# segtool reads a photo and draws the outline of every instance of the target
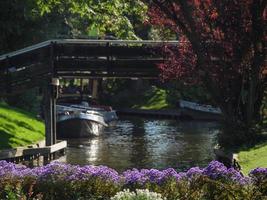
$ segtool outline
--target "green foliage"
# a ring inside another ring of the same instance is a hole
[[[128,0],[106,0],[102,1],[90,0],[68,0],[64,1],[58,0],[49,0],[45,1],[41,0],[27,0],[23,1],[19,0],[4,0],[0,2],[1,11],[0,14],[0,54],[15,50],[19,48],[45,40],[57,38],[87,38],[91,36],[95,38],[100,37],[104,38],[105,35],[112,35],[120,39],[136,39],[140,38],[135,33],[135,28],[136,24],[139,24],[145,19],[147,7],[139,0],[134,1]]]
[[[153,82],[146,80],[142,80],[140,84],[138,81],[126,80],[108,80],[104,86],[104,90],[108,93],[103,96],[103,103],[107,104],[107,103],[115,107],[122,107],[144,109],[158,109],[175,108],[179,100],[181,99],[207,104],[213,104],[209,95],[204,89],[200,86],[185,85],[177,81],[171,81],[167,83],[163,83]],[[124,86],[127,85],[127,87]]]
[[[187,100],[200,103],[207,104],[213,104],[213,103],[209,94],[207,90],[205,90],[203,86],[201,84],[199,85],[187,85],[182,82],[178,81],[171,81],[167,83],[168,101],[172,103],[173,104],[177,103],[178,100],[181,99]]]
[[[14,50],[19,47],[20,47],[24,44],[26,44],[33,39],[33,30],[36,26],[39,20],[37,12],[35,12],[36,6],[34,0],[27,0],[23,1],[17,0],[4,0],[0,2],[0,6],[1,10],[0,15],[0,54],[9,51]],[[39,30],[34,31],[37,37]]]
[[[35,193],[44,194],[42,199],[48,199],[46,200],[55,199],[88,199],[92,200],[103,199],[109,199],[109,197],[113,196],[120,190],[120,185],[114,183],[110,181],[107,181],[97,177],[93,177],[89,180],[78,180],[80,181],[63,180],[56,178],[52,180],[46,180],[39,182],[38,181]]]
[[[141,103],[137,101],[137,104],[134,105],[133,108],[148,109],[161,109],[165,108],[170,107],[169,103],[167,101],[167,94],[166,90],[158,88],[154,86],[155,87],[151,87],[150,90],[149,90],[145,92]]]
[[[119,82],[117,81],[113,82],[107,89],[107,94],[103,96],[102,100],[104,104],[109,104],[115,107],[133,108],[142,109],[161,109],[173,107],[173,105],[168,102],[167,91],[156,86],[152,86],[144,81],[140,85],[136,82],[123,80]],[[124,86],[127,85],[127,87]]]
[[[140,0],[135,1],[125,0],[106,0],[102,1],[90,0],[74,0],[76,1],[68,0],[64,1],[54,0],[50,0],[46,1],[38,0],[37,3],[40,9],[43,16],[47,14],[56,13],[65,16],[66,24],[72,29],[71,31],[73,36],[77,37],[82,35],[87,36],[93,32],[97,33],[101,36],[104,36],[106,34],[110,34],[121,39],[135,39],[139,38],[135,35],[133,25],[131,20],[139,21],[139,22],[143,21],[147,9],[145,5]]]

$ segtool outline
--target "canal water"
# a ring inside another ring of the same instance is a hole
[[[173,167],[179,171],[183,171],[194,166],[204,166],[214,159],[213,148],[216,143],[216,139],[220,128],[219,124],[212,122],[185,121],[154,119],[135,117],[120,117],[120,120],[114,126],[106,128],[101,136],[89,139],[72,139],[68,140],[68,147],[66,151],[66,155],[60,158],[60,161],[72,164],[87,165],[87,164],[96,165],[106,165],[118,171],[134,168],[154,168],[163,169]]]

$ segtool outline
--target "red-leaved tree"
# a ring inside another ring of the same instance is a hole
[[[160,66],[163,78],[168,79],[176,78],[191,83],[200,83],[204,85],[210,93],[214,100],[222,110],[224,118],[224,131],[222,145],[250,141],[255,138],[255,128],[262,119],[260,111],[262,107],[265,87],[266,75],[264,72],[266,68],[266,0],[148,0],[144,0],[149,6],[149,21],[152,25],[173,31],[178,37],[180,41],[180,45],[176,48],[165,46],[162,50],[164,54],[168,58],[166,62]],[[229,135],[231,139],[225,143],[225,142]]]

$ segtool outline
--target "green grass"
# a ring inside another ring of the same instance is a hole
[[[45,128],[44,124],[36,119],[35,116],[30,113],[24,111],[16,108],[11,107],[3,103],[0,103],[0,149],[12,148],[20,146],[26,146],[35,143],[44,139],[44,133]]]
[[[167,95],[166,90],[161,89],[156,87],[152,87],[151,89],[141,96],[137,102],[138,103],[131,107],[133,108],[144,109],[153,109],[157,110],[171,107],[166,100],[167,99]]]
[[[240,151],[238,155],[239,158],[239,162],[242,167],[242,169],[243,173],[247,175],[250,171],[250,170],[254,169],[258,167],[267,167],[267,142],[260,144],[250,149],[242,151]]]

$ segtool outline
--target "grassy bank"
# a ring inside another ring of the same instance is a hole
[[[132,106],[132,108],[145,109],[154,109],[158,110],[159,109],[170,108],[171,106],[167,101],[167,94],[166,90],[161,89],[156,87],[152,87],[150,90],[144,93],[143,94],[136,102],[137,102],[136,104]]]
[[[162,109],[166,109],[174,107],[169,101],[167,91],[163,89],[159,88],[155,86],[153,86],[142,90],[133,92],[129,92],[129,90],[125,90],[111,97],[105,97],[102,101],[103,104],[107,104],[112,106],[115,108],[126,108],[147,109],[156,109],[154,110]]]
[[[242,167],[242,171],[246,174],[248,174],[250,171],[251,170],[258,167],[263,167],[267,168],[267,142],[262,143],[252,148],[246,150],[240,151],[238,155],[239,157],[240,164]]]
[[[3,103],[0,103],[0,133],[1,137],[0,144],[0,149],[12,148],[20,146],[26,146],[37,142],[44,139],[44,124],[36,119],[35,116],[30,113],[24,111],[16,108],[11,107]]]

